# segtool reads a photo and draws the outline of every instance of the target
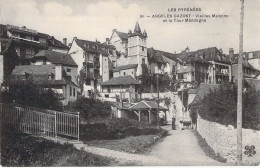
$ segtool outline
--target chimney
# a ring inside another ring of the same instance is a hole
[[[62,80],[62,65],[61,64],[57,64],[56,66],[55,64],[55,80]]]
[[[113,32],[117,30],[118,29],[114,29],[112,30]]]
[[[230,62],[233,62],[234,60],[234,52],[233,48],[229,48],[229,56]]]
[[[73,40],[77,40],[77,37],[73,37]]]
[[[67,46],[67,38],[63,38],[63,44]]]
[[[106,43],[108,46],[109,42],[109,38],[106,38]]]

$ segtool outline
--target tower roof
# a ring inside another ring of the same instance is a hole
[[[138,22],[137,22],[135,26],[134,33],[142,33]]]
[[[147,33],[145,29],[144,29],[143,33],[146,37],[147,35]]]

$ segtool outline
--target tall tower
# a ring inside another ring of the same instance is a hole
[[[135,28],[133,32],[133,34],[131,30],[129,30],[128,35],[128,64],[138,64],[136,75],[138,76],[142,75],[142,64],[146,64],[146,66],[148,65],[147,52],[147,34],[145,30],[142,32],[140,28],[138,21],[135,26]]]

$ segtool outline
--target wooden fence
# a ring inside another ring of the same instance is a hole
[[[79,141],[79,113],[61,112],[50,110],[34,108],[35,107],[22,107],[16,106],[12,104],[0,104],[0,108],[1,124],[8,125],[6,126],[11,126],[25,133],[31,134],[33,135],[57,139],[57,137],[68,137],[75,138]]]

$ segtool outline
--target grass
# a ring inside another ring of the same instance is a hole
[[[204,138],[202,138],[202,137],[197,131],[193,131],[193,132],[195,135],[197,139],[198,144],[205,154],[209,157],[220,162],[226,163],[227,161],[226,159],[222,157],[218,154],[216,154],[212,148],[208,145]]]
[[[83,142],[86,144],[90,146],[94,146],[108,149],[125,152],[132,153],[141,153],[146,151],[146,148],[150,147],[151,144],[154,143],[153,137],[157,136],[155,135],[143,135],[139,136],[130,136],[122,139],[110,140],[95,140]]]
[[[14,134],[11,133],[11,136],[7,134],[2,134],[1,141],[1,165],[4,166],[49,166],[108,166],[113,165],[117,162],[111,158],[103,157],[99,156],[88,153],[82,150],[78,150],[70,144],[60,144],[47,140],[40,138],[32,137],[25,134],[16,133]]]
[[[125,138],[112,140],[100,140],[84,141],[84,143],[90,146],[100,147],[103,148],[119,151],[131,153],[144,153],[148,151],[152,145],[167,134],[167,131],[163,131],[163,132],[159,134],[145,135],[133,136],[129,136]]]

